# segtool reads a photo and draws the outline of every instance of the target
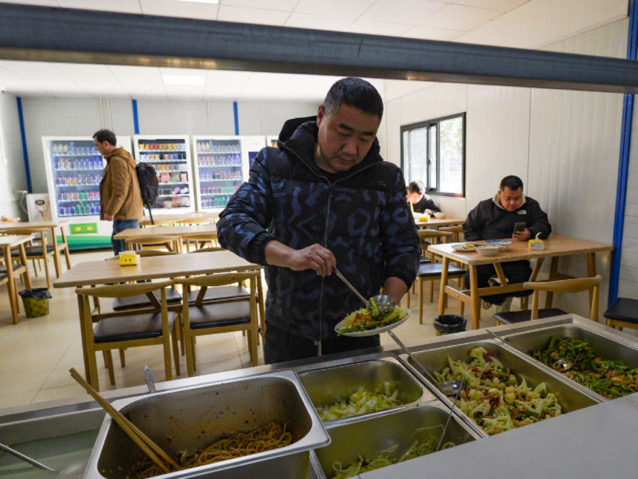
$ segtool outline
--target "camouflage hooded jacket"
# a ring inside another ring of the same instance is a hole
[[[289,126],[289,121],[280,135],[279,148],[263,148],[251,167],[249,181],[240,187],[221,214],[217,227],[219,241],[221,245],[251,262],[265,265],[265,244],[273,238],[292,248],[299,249],[318,243],[331,250],[335,256],[340,271],[366,298],[378,293],[386,278],[396,276],[410,286],[416,277],[420,247],[414,221],[406,201],[406,186],[401,170],[395,165],[381,160],[377,139],[363,162],[331,181],[313,160],[318,129],[315,120],[298,125],[288,140],[284,132]],[[321,277],[311,270],[296,272],[286,268],[266,266],[268,293],[266,304],[266,322],[296,335],[315,340],[337,337],[333,327],[350,312],[363,306],[360,301],[334,274],[329,277]]]

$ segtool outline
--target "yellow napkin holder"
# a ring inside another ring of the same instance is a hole
[[[538,233],[535,239],[530,239],[528,242],[528,246],[530,251],[543,251],[545,248],[544,241],[541,239],[539,237],[541,233]]]
[[[138,255],[133,251],[122,251],[119,255],[119,264],[122,266],[130,266],[138,264]]]
[[[427,215],[420,215],[418,219],[421,222],[428,222],[430,218],[430,216],[426,214]]]

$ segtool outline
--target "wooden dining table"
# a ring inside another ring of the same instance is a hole
[[[66,239],[66,234],[64,230],[64,226],[70,223],[70,220],[44,220],[40,221],[9,223],[0,222],[0,234],[12,234],[18,230],[21,234],[27,233],[32,234],[37,233],[41,233],[42,248],[45,253],[47,249],[47,234],[50,235],[53,247],[54,263],[57,279],[62,275],[60,253],[64,252],[68,270],[71,268],[71,264],[68,245]],[[60,228],[62,243],[57,243],[56,229]],[[49,276],[48,271],[48,262],[44,260],[46,276],[48,281]]]
[[[421,215],[414,215],[415,220],[415,224],[420,228],[426,228],[428,227],[437,228],[445,226],[454,226],[461,225],[466,221],[464,219],[449,217],[438,219],[431,216],[427,221],[421,221],[417,218]]]
[[[34,239],[29,235],[8,235],[4,236],[0,236],[0,249],[2,250],[7,278],[7,283],[13,323],[18,324],[19,305],[15,279],[17,275],[22,275],[25,286],[30,289],[32,285],[28,270],[25,248],[24,244]],[[17,265],[13,264],[11,248],[19,247],[21,264]]]
[[[54,288],[60,288],[77,287],[157,279],[169,279],[177,277],[221,273],[235,271],[241,272],[261,269],[260,265],[249,262],[229,251],[223,251],[141,257],[138,258],[138,264],[130,266],[121,266],[117,260],[109,259],[102,261],[95,261],[79,263],[66,272],[53,283]],[[90,376],[85,337],[81,326],[82,336],[82,344],[86,378],[90,382]],[[83,323],[83,311],[82,298],[78,294],[78,306],[80,327]],[[261,281],[257,281],[258,295],[263,305],[263,292],[261,288]],[[263,309],[260,313],[263,327]]]
[[[202,225],[178,226],[159,226],[151,228],[141,228],[127,229],[113,236],[117,240],[124,240],[127,246],[127,250],[131,248],[129,242],[134,239],[137,240],[145,238],[143,237],[162,236],[173,237],[178,240],[180,244],[183,237],[189,234],[204,233],[212,233],[216,234],[216,224],[206,224]]]
[[[503,251],[499,251],[495,257],[480,256],[476,251],[462,252],[454,250],[454,245],[459,243],[447,243],[428,246],[428,251],[442,257],[442,263],[441,286],[439,299],[438,314],[441,315],[445,313],[446,295],[454,297],[470,305],[472,328],[478,330],[480,315],[480,297],[497,294],[519,292],[524,290],[523,283],[509,284],[505,276],[501,264],[507,262],[523,260],[537,260],[533,268],[529,281],[535,281],[545,258],[550,258],[549,280],[558,279],[565,276],[558,274],[558,261],[560,257],[584,255],[587,263],[587,276],[596,276],[596,268],[595,257],[596,253],[610,253],[613,249],[613,245],[557,235],[553,235],[544,242],[544,251],[529,251],[528,241],[518,241],[507,238],[511,242]],[[461,289],[448,285],[447,270],[450,261],[454,261],[466,266],[469,272],[470,280],[469,289]],[[477,288],[477,265],[493,265],[501,285]],[[546,301],[546,307],[551,307],[552,295],[548,293]]]
[[[139,220],[140,227],[141,226],[159,225],[157,226],[178,224],[183,221],[194,220],[202,220],[213,224],[219,216],[219,212],[188,212],[186,213],[175,213],[157,214],[153,216],[153,220],[152,223],[150,217],[146,217],[146,216]]]

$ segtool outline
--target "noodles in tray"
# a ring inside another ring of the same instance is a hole
[[[217,462],[281,448],[292,443],[292,434],[286,430],[286,424],[271,422],[265,426],[246,432],[239,432],[222,437],[201,451],[194,453],[188,453],[188,451],[180,451],[176,461],[183,469],[210,464]],[[127,477],[137,479],[142,479],[162,474],[161,470],[146,456],[142,461],[135,464],[131,469]]]

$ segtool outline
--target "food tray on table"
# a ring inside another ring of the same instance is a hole
[[[404,366],[396,358],[385,358],[364,361],[312,370],[299,373],[299,379],[325,424],[335,421],[347,422],[378,411],[397,408],[436,400],[435,396]]]
[[[574,367],[570,370],[559,374],[585,388],[589,392],[593,391],[599,397],[613,399],[638,391],[638,348],[623,343],[601,328],[591,329],[575,324],[549,326],[539,330],[507,334],[503,336],[504,340],[513,347],[531,357],[535,351],[544,352],[554,337],[555,351],[540,355],[539,361],[548,367],[552,367],[554,362],[560,358],[573,359]]]
[[[481,422],[486,425],[480,429],[485,436],[509,430],[511,425],[548,419],[559,411],[564,414],[599,403],[597,399],[572,383],[538,365],[524,355],[491,340],[478,340],[446,347],[436,347],[412,353],[415,358],[435,376],[449,366],[448,357],[455,361],[471,362],[471,353],[476,357],[479,365],[472,367],[479,370],[486,367],[479,358],[485,358],[483,353],[477,354],[471,351],[481,348],[494,364],[500,363],[502,370],[507,370],[515,376],[516,384],[510,383],[504,386],[514,386],[514,396],[506,396],[504,391],[500,394],[490,392],[491,386],[479,389],[470,386],[470,389],[481,392],[478,396],[471,392],[469,397],[460,396],[457,406],[460,415],[470,424],[477,428]],[[436,386],[420,374],[407,355],[401,355],[400,359],[423,381],[436,391]],[[533,391],[538,387],[542,388],[539,392],[544,405],[535,402],[529,405],[524,399],[533,397],[525,389]],[[448,406],[452,406],[452,399],[445,396],[437,390],[437,397]],[[510,411],[506,415],[512,419],[501,419],[503,409]],[[479,406],[488,402],[490,406],[488,411]],[[504,375],[503,381],[507,382],[510,375]],[[476,421],[471,418],[471,409]],[[521,376],[525,378],[524,385]],[[540,383],[546,383],[543,388]]]

